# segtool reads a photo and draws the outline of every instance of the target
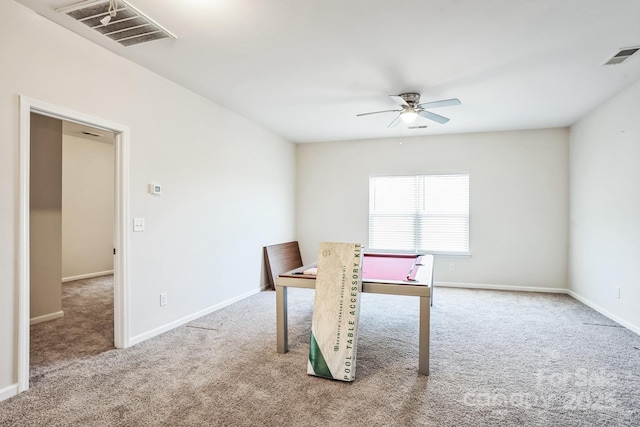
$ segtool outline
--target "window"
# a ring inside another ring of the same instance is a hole
[[[369,245],[371,249],[381,250],[438,253],[454,253],[469,254],[469,174],[435,174],[428,175],[371,177],[369,183]]]

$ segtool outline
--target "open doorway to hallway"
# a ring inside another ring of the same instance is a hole
[[[30,375],[30,320],[33,314],[30,309],[31,263],[32,259],[31,240],[32,199],[31,188],[31,170],[34,166],[31,157],[31,118],[36,115],[83,124],[102,130],[106,130],[115,134],[115,192],[114,235],[113,300],[114,304],[113,327],[114,344],[116,348],[127,348],[130,344],[128,286],[129,268],[129,237],[125,225],[129,220],[129,152],[130,130],[128,126],[20,95],[19,187],[18,292],[18,322],[16,326],[18,351],[17,368],[18,394],[29,389]],[[58,267],[56,283],[60,284],[61,272],[59,262]],[[59,297],[51,301],[61,301],[61,286],[59,286]],[[57,310],[62,311],[61,303]],[[54,318],[58,315],[54,309]],[[50,204],[53,199],[47,199]]]
[[[114,260],[113,255],[114,241],[115,133],[33,113],[31,117],[30,259],[31,280],[30,287],[30,383],[37,382],[50,372],[75,361],[114,348]]]

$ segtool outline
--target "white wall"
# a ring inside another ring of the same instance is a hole
[[[0,399],[14,391],[17,380],[17,267],[19,195],[18,180],[18,98],[20,94],[126,126],[131,129],[130,158],[130,216],[147,218],[147,232],[130,234],[130,337],[135,338],[197,312],[258,290],[262,280],[262,245],[294,239],[295,146],[249,121],[89,42],[12,1],[1,1],[0,7]],[[158,198],[147,193],[147,186],[151,181],[163,184],[163,195]],[[168,292],[168,306],[159,307],[160,292]]]
[[[72,279],[113,270],[113,258],[114,188],[114,144],[95,141],[64,133],[62,143],[62,279]]]
[[[30,315],[32,324],[57,318],[62,316],[61,263],[62,253],[61,242],[62,224],[62,121],[57,119],[31,113],[30,170]]]
[[[374,175],[469,171],[470,178],[470,258],[437,257],[434,276],[436,282],[566,289],[567,276],[568,206],[568,129],[559,129],[407,138],[330,143],[305,144],[297,146],[297,234],[304,262],[310,262],[316,258],[318,243],[322,241],[354,241],[368,245],[368,177]],[[455,270],[449,271],[449,262],[454,262]]]
[[[637,306],[640,299],[640,121],[638,117],[640,110],[640,81],[572,126],[570,134],[570,259],[569,266],[570,290],[579,298],[640,334],[640,311]],[[617,298],[617,288],[620,288],[620,299]]]

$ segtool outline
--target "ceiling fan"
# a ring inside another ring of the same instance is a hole
[[[408,123],[415,121],[418,116],[426,118],[441,124],[447,123],[449,118],[427,111],[427,109],[457,105],[461,104],[460,100],[456,98],[430,102],[420,103],[420,94],[416,93],[403,93],[399,95],[389,95],[390,98],[401,107],[401,109],[387,110],[372,112],[357,114],[357,117],[375,114],[391,112],[399,113],[397,117],[387,126],[389,128],[397,126],[401,120]]]

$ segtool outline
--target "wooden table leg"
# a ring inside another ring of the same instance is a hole
[[[419,365],[418,374],[429,376],[430,338],[430,310],[431,296],[420,296],[420,315],[419,338]]]
[[[276,305],[277,329],[276,333],[277,339],[277,353],[284,353],[288,352],[288,340],[287,309],[287,287],[276,285]]]

